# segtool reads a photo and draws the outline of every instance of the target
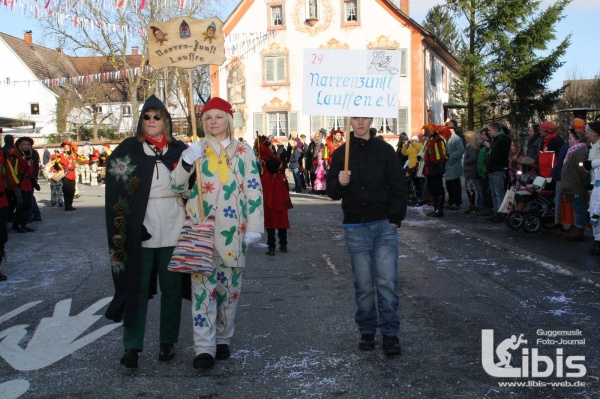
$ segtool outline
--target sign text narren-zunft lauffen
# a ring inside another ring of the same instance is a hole
[[[349,50],[305,49],[304,53],[303,88],[303,104],[302,113],[306,115],[314,115],[380,117],[398,118],[398,103],[400,52],[392,50]]]
[[[186,69],[206,64],[212,64],[221,65],[226,59],[224,48],[224,36],[222,30],[223,22],[217,18],[211,18],[203,20],[199,20],[188,17],[181,17],[167,22],[157,22],[151,21],[146,27],[148,38],[149,60],[151,66],[155,69],[160,69],[166,67],[178,67]]]

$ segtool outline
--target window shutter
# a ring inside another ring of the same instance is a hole
[[[407,48],[400,49],[401,60],[400,61],[400,76],[407,76],[408,72],[407,70],[408,68],[407,50]]]
[[[398,114],[397,133],[399,134],[403,132],[404,132],[410,135],[410,132],[408,132],[408,107],[398,108]]]
[[[274,81],[274,65],[273,63],[274,59],[270,57],[268,57],[264,59],[264,66],[265,70],[264,79],[266,83],[270,83]]]
[[[321,122],[321,117],[319,116],[310,115],[310,123],[311,129],[310,133],[311,135],[315,132],[320,131],[318,130],[322,127]]]
[[[298,130],[298,112],[290,112],[288,113],[289,125],[289,132],[295,131],[299,133]]]
[[[285,57],[279,57],[275,60],[277,60],[277,66],[276,81],[278,82],[282,82],[286,81],[286,68],[285,61],[286,61]]]
[[[256,133],[257,131],[259,136],[265,134],[263,124],[263,113],[259,112],[257,112],[253,114],[253,130],[254,128],[253,136],[257,134]]]

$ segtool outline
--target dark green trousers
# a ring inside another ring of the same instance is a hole
[[[130,327],[124,327],[123,338],[124,349],[134,349],[143,350],[150,279],[152,270],[155,264],[157,265],[160,291],[160,343],[172,344],[177,342],[180,328],[182,297],[182,274],[168,271],[167,267],[171,259],[174,247],[165,247],[163,248],[142,248],[141,295],[140,311],[134,325]]]

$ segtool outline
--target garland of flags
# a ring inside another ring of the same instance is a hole
[[[0,5],[11,11],[19,13],[24,16],[28,13],[36,19],[52,19],[61,25],[68,21],[72,21],[73,27],[88,31],[96,29],[126,35],[136,35],[147,36],[146,28],[115,24],[97,20],[93,20],[62,12],[64,10],[94,6],[115,10],[128,6],[128,0],[117,0],[113,1],[99,0],[35,0],[36,5],[27,4],[22,0],[0,0]],[[19,86],[39,82],[49,87],[61,87],[68,83],[73,85],[85,83],[115,81],[131,75],[146,74],[152,72],[153,68],[148,66],[131,69],[94,74],[84,76],[52,78],[37,80],[11,81],[13,82],[0,81],[0,86]],[[235,57],[243,60],[259,51],[264,45],[277,36],[278,31],[268,31],[266,32],[256,32],[225,34],[225,52],[228,58]],[[180,8],[192,7],[198,7],[203,0],[175,0]],[[162,7],[172,6],[172,0],[152,0],[160,2]],[[147,0],[140,0],[139,9],[143,9]],[[225,70],[228,62],[219,67],[219,71]]]

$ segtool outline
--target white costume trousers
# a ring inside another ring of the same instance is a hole
[[[235,317],[242,284],[242,268],[225,267],[220,257],[215,250],[213,258],[214,269],[212,274],[192,274],[192,308],[193,328],[194,350],[196,354],[207,353],[214,357],[216,353],[216,344],[229,344],[234,332]]]

